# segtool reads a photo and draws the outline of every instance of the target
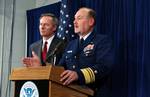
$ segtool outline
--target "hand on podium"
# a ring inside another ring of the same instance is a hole
[[[34,57],[26,57],[22,58],[22,63],[25,65],[23,66],[30,67],[37,67],[41,66],[40,60],[38,56],[32,51],[32,56]]]
[[[74,81],[78,80],[78,76],[77,72],[70,70],[66,70],[59,76],[61,77],[60,81],[63,82],[63,85],[68,85]]]

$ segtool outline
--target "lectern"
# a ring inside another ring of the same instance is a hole
[[[83,86],[78,85],[75,83],[71,84],[67,86],[62,85],[62,82],[58,81],[60,80],[60,75],[64,70],[64,68],[63,67],[48,65],[50,66],[43,66],[34,68],[32,67],[25,67],[17,68],[13,69],[10,76],[10,80],[14,81],[15,85],[14,97],[84,97],[93,96],[94,92],[90,88]]]

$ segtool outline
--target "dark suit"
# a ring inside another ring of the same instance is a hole
[[[50,45],[48,52],[46,56],[46,62],[53,64],[54,56],[56,56],[56,60],[55,64],[57,65],[60,59],[61,58],[64,51],[65,45],[66,45],[65,41],[62,41],[64,40],[57,38],[59,37],[54,36],[54,37]],[[34,51],[40,59],[42,65],[45,65],[45,63],[42,59],[42,50],[43,40],[42,39],[38,41],[32,44],[31,44],[29,52],[29,56],[31,57],[32,55],[31,51]]]
[[[111,41],[106,36],[102,35],[98,35],[93,32],[86,38],[86,39],[83,43],[82,47],[79,43],[79,39],[76,39],[70,42],[67,47],[59,64],[63,65],[66,69],[72,70],[77,72],[79,78],[78,80],[79,84],[86,85],[95,91],[95,96],[93,97],[111,97],[111,87],[110,74],[113,62],[113,51]],[[89,83],[88,84],[84,83],[86,82],[85,76],[81,70],[83,69],[87,71],[88,72],[89,70],[91,74],[88,74],[94,77],[93,79],[92,77],[88,77],[91,78],[93,82]],[[95,80],[93,81],[93,80],[95,77]],[[94,76],[92,74],[93,72]]]

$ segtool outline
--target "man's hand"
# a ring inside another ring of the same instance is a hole
[[[69,70],[65,70],[60,76],[61,77],[60,81],[63,82],[63,85],[68,85],[72,82],[78,80],[78,76],[76,72],[74,71]]]
[[[23,66],[30,67],[37,67],[41,66],[40,60],[38,56],[32,51],[32,56],[34,57],[28,57],[22,58],[22,63],[25,65]]]

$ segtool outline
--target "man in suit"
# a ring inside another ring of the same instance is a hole
[[[64,66],[66,70],[60,75],[61,77],[60,81],[64,82],[63,83],[63,85],[67,85],[73,82],[77,82],[82,85],[85,85],[89,87],[95,91],[94,97],[111,97],[111,84],[110,75],[112,67],[113,61],[113,52],[112,45],[110,40],[107,36],[98,34],[94,31],[94,28],[96,21],[95,11],[89,8],[83,7],[85,8],[80,8],[75,15],[74,23],[74,27],[75,33],[77,33],[79,36],[80,37],[70,42],[66,48],[62,58],[59,63],[60,65]]]
[[[32,44],[31,44],[29,52],[29,57],[22,58],[22,63],[26,65],[24,66],[30,67],[30,66],[34,67],[39,66],[42,64],[42,65],[46,65],[47,62],[52,64],[55,65],[53,64],[58,64],[59,60],[60,59],[62,54],[64,50],[65,44],[65,42],[57,37],[55,34],[58,24],[58,20],[55,15],[54,15],[50,13],[45,13],[47,14],[42,14],[40,18],[39,28],[40,32],[40,34],[42,37],[42,39]]]

